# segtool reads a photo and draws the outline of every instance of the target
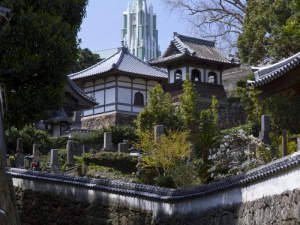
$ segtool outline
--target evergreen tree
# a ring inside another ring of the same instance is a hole
[[[172,99],[169,93],[165,93],[161,85],[156,85],[153,89],[149,91],[149,97],[148,104],[139,114],[135,123],[140,131],[153,131],[154,125],[164,125],[165,129],[176,130],[180,128],[181,121],[178,114],[176,109],[176,105],[173,104]]]
[[[180,96],[179,95],[180,109],[180,114],[182,118],[185,130],[188,130],[193,134],[197,133],[199,126],[199,121],[200,105],[201,103],[198,97],[200,97],[198,93],[195,89],[195,85],[192,81],[188,79],[188,74],[186,79],[182,85],[184,93]]]
[[[79,29],[86,12],[87,0],[22,0],[2,0],[1,5],[12,9],[14,16],[10,23],[10,25],[0,40],[0,82],[6,84],[8,93],[9,113],[6,114],[6,121],[11,125],[21,127],[26,124],[40,120],[47,109],[54,109],[60,106],[64,95],[63,88],[66,82],[66,76],[70,71],[76,60],[77,54],[77,33]]]
[[[291,34],[287,33],[285,28],[286,22],[294,13],[294,6],[293,1],[281,0],[265,0],[263,1],[249,1],[243,25],[243,33],[239,36],[237,45],[238,47],[238,54],[240,58],[244,63],[255,64],[263,63],[266,58],[271,58],[277,61],[290,56],[300,51],[300,34]]]
[[[85,69],[89,67],[94,65],[102,60],[99,54],[93,53],[87,48],[83,49],[79,48],[78,51],[78,57],[74,66],[73,67],[72,72],[74,73]]]

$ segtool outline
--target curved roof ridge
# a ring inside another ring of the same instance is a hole
[[[179,34],[176,32],[174,32],[174,36],[178,37],[180,39],[184,39],[186,41],[190,41],[195,42],[199,44],[203,44],[208,45],[212,47],[215,47],[215,41],[213,41],[197,38],[183,35]]]
[[[84,98],[95,104],[99,104],[94,97],[88,95],[80,88],[70,79],[71,78],[67,76],[67,80],[71,87],[80,95]]]
[[[178,36],[174,35],[174,40],[173,38],[174,44],[180,52],[185,53],[186,53],[185,49],[187,49],[189,53],[190,54],[191,54],[195,51],[193,50],[188,46],[184,43],[182,41]]]
[[[96,68],[103,64],[107,63],[108,61],[113,59],[116,56],[122,52],[119,49],[117,52],[113,54],[109,57],[89,67],[85,69],[68,75],[71,79],[76,76],[80,76],[78,75],[85,73],[89,71],[91,71]],[[112,68],[110,68],[105,71],[107,71]]]
[[[166,73],[164,72],[166,71],[162,69],[154,66],[151,66],[148,62],[150,61],[148,60],[149,61],[144,61],[137,57],[132,54],[128,49],[129,48],[123,47],[122,51],[124,51],[123,55],[124,54],[125,54],[129,55],[133,57],[138,61],[146,65],[147,66],[148,66],[154,69],[159,71],[160,72]]]
[[[267,66],[259,67],[251,67],[255,72],[255,74],[257,77],[258,78],[265,76],[282,68],[289,65],[297,63],[299,64],[300,60],[300,52],[286,59],[282,60],[278,62]]]

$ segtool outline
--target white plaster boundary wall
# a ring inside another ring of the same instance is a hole
[[[300,152],[280,159],[261,167],[255,169],[243,174],[217,182],[197,187],[181,189],[173,189],[161,188],[147,185],[126,183],[118,181],[102,180],[74,177],[10,168],[7,169],[7,173],[11,174],[13,179],[13,185],[25,189],[31,189],[35,191],[49,191],[61,196],[80,201],[87,201],[91,203],[109,202],[109,204],[117,204],[122,206],[133,207],[143,210],[152,210],[154,216],[161,215],[171,216],[172,215],[187,215],[191,213],[199,213],[216,207],[240,204],[262,198],[262,197],[280,194],[286,191],[300,188]]]

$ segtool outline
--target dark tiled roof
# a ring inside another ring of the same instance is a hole
[[[149,62],[152,64],[166,62],[178,58],[180,58],[186,55],[199,59],[212,61],[219,62],[227,64],[232,64],[234,68],[240,64],[234,62],[231,58],[227,57],[222,51],[215,47],[215,42],[181,35],[175,32],[173,39],[164,54],[160,57],[152,59]]]
[[[183,199],[201,196],[219,191],[244,185],[249,183],[258,181],[259,179],[273,175],[300,165],[300,152],[297,152],[292,155],[287,156],[260,167],[254,169],[245,173],[237,175],[237,176],[221,180],[220,181],[190,188],[172,189],[134,183],[129,183],[115,180],[99,179],[66,176],[59,174],[54,174],[28,170],[13,168],[7,168],[6,171],[13,176],[11,177],[30,179],[35,179],[59,182],[74,185],[84,186],[99,190],[110,191],[117,193],[134,195],[156,199],[165,200],[174,200]]]
[[[272,65],[264,67],[252,67],[252,70],[254,70],[255,77],[255,81],[248,81],[248,84],[258,87],[268,83],[282,76],[297,66],[300,65],[300,53],[298,53],[286,59]]]
[[[74,123],[72,121],[67,115],[64,109],[61,107],[60,109],[55,111],[53,116],[50,119],[44,120],[43,119],[43,123],[50,124],[57,124],[63,122],[65,122],[70,124]]]
[[[97,100],[93,97],[88,95],[81,89],[68,77],[67,76],[67,81],[70,87],[77,93],[92,104],[93,105],[98,105],[98,102],[95,101]]]
[[[84,70],[69,75],[70,79],[74,80],[91,76],[100,75],[109,71],[115,70],[128,73],[146,76],[161,78],[167,78],[167,71],[151,66],[147,63],[139,59],[133,55],[124,47],[122,47],[114,54],[108,58]]]
[[[84,133],[87,134],[95,132],[95,130],[89,129],[79,129],[73,128],[69,130],[64,133],[82,133],[80,134]]]

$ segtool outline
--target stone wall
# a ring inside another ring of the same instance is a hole
[[[156,222],[156,224],[178,224],[201,225],[272,225],[293,225],[300,224],[300,189],[296,189],[292,191],[287,191],[281,194],[262,198],[255,201],[248,202],[241,205],[237,205],[215,208],[199,214],[188,215],[184,217],[176,218],[178,217],[171,217],[159,218]]]
[[[20,216],[21,221],[23,225],[44,224],[44,225],[73,224],[97,224],[126,225],[137,224],[135,225],[155,224],[159,225],[168,224],[176,224],[181,225],[185,224],[194,225],[256,225],[266,224],[295,225],[300,223],[300,190],[287,191],[279,195],[264,197],[260,199],[242,204],[214,208],[204,212],[178,216],[174,215],[170,216],[158,216],[154,219],[151,211],[140,211],[142,210],[126,207],[122,207],[115,205],[106,205],[102,203],[93,203],[76,201],[56,196],[49,192],[39,192],[17,188],[15,189]]]
[[[148,224],[152,224],[152,213],[148,211],[143,211],[131,208],[120,207],[116,205],[109,205],[101,203],[92,203],[72,200],[60,197],[49,192],[43,192],[33,191],[29,189],[25,190],[18,188],[15,189],[20,218],[22,225],[33,225],[37,224],[50,225],[86,225],[84,224],[92,225],[99,224],[103,225],[107,224],[116,225],[127,225]]]
[[[136,117],[138,116],[134,115],[131,115],[119,113],[114,113],[105,115],[100,116],[96,116],[91,118],[83,118],[82,121],[82,128],[85,129],[99,129],[103,127],[107,127],[110,125],[129,125],[133,126],[134,124],[133,122]]]
[[[225,129],[245,124],[247,115],[246,114],[244,108],[239,101],[235,102],[229,103],[225,106],[227,107],[221,106],[219,109],[219,121],[220,129]],[[82,120],[82,129],[93,129],[97,130],[103,127],[107,127],[110,125],[129,125],[134,126],[133,122],[137,117],[136,115],[132,115],[117,113],[113,113],[115,114],[111,114],[85,119]],[[211,103],[206,105],[202,104],[204,109],[211,107]]]
[[[14,205],[15,201],[14,191],[12,183],[12,179],[10,175],[6,174],[2,169],[2,173],[0,170],[0,224],[7,225],[19,225],[20,223],[18,212]]]

